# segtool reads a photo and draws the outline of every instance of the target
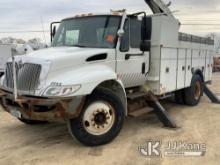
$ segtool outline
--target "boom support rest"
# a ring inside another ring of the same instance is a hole
[[[205,85],[204,86],[204,92],[207,96],[212,102],[213,103],[220,104],[220,101],[218,97]]]
[[[169,115],[167,111],[165,109],[159,102],[157,98],[156,98],[152,92],[149,92],[148,98],[149,96],[149,102],[148,102],[154,109],[154,111],[157,116],[162,123],[163,123],[164,127],[172,128],[176,128],[178,127],[175,122]]]

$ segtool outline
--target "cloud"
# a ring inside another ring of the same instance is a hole
[[[175,4],[181,5],[185,5],[195,7],[200,7],[211,8],[215,7],[214,8],[220,4],[219,0],[186,0],[188,1],[182,0],[173,0],[171,1]]]
[[[39,0],[9,0],[5,1],[1,0],[0,3],[0,31],[18,30],[33,29],[42,29],[41,21],[41,17],[43,18],[45,29],[49,29],[49,24],[50,22],[59,20],[66,17],[72,16],[76,14],[93,12],[97,13],[101,12],[104,13],[108,13],[112,9],[121,9],[125,8],[132,12],[140,10],[147,10],[148,8],[143,0],[49,0],[45,1]],[[176,15],[180,20],[195,19],[220,19],[219,11],[220,1],[218,0],[172,0],[172,11],[176,10],[180,10]],[[0,38],[4,35],[0,33]],[[27,34],[24,36],[32,36]],[[168,3],[169,0],[164,1]]]

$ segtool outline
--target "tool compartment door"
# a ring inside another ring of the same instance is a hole
[[[192,75],[192,49],[187,49],[186,62],[186,68],[185,83],[185,87],[189,87],[191,85]]]
[[[186,57],[187,49],[178,49],[178,57],[177,72],[177,89],[181,89],[185,87],[185,82],[186,66]]]
[[[178,50],[175,48],[161,48],[161,60],[160,77],[160,94],[165,94],[163,93],[171,92],[176,90],[177,83],[177,56]]]

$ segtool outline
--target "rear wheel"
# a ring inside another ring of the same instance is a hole
[[[182,88],[181,90],[175,91],[175,102],[178,104],[185,104],[184,91]]]
[[[198,75],[194,75],[191,82],[191,86],[190,87],[185,89],[184,91],[185,101],[187,105],[193,106],[197,105],[200,101],[201,97],[203,94],[203,83],[201,77]]]
[[[70,119],[67,123],[69,131],[72,136],[76,137],[76,139],[85,145],[91,146],[95,146],[105,144],[113,140],[117,136],[121,129],[124,121],[125,113],[121,100],[111,91],[107,89],[103,88],[98,88],[92,95],[88,96],[87,100],[83,109],[79,117],[74,119]]]

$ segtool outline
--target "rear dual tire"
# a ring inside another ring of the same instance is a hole
[[[197,74],[193,76],[191,82],[191,86],[185,89],[180,90],[175,92],[175,99],[178,104],[185,104],[190,106],[194,106],[198,105],[200,101],[203,94],[203,82],[201,76],[200,76]]]

